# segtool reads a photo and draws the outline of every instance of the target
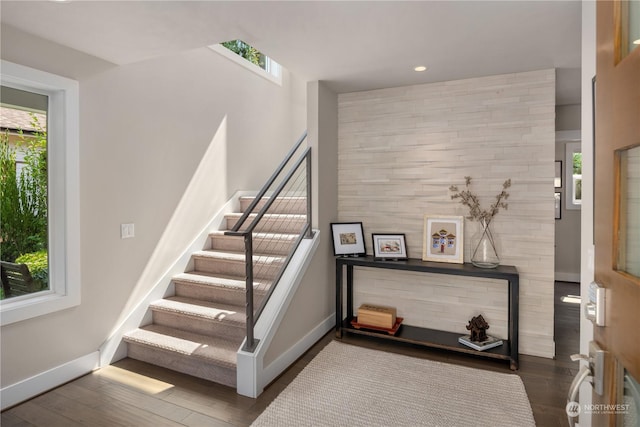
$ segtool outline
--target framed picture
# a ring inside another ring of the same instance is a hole
[[[464,255],[463,247],[464,245],[464,217],[460,216],[445,216],[425,215],[424,220],[423,249],[423,261],[431,261],[455,263],[463,263]]]
[[[331,223],[333,241],[334,255],[339,256],[363,256],[366,254],[362,222],[354,222],[350,223]]]
[[[374,258],[378,260],[388,259],[399,260],[407,260],[407,252],[406,247],[405,234],[372,234],[373,247],[374,251]]]
[[[555,219],[557,220],[561,219],[561,193],[559,192],[555,192]]]
[[[555,188],[561,188],[562,186],[562,161],[555,161],[555,175],[554,184]]]

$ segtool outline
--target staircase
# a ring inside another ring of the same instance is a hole
[[[224,235],[224,230],[210,232],[209,241],[210,247],[192,254],[192,270],[173,277],[176,294],[151,303],[152,323],[125,334],[129,357],[232,387],[236,387],[236,354],[246,334],[245,263],[244,241],[242,237]],[[254,308],[258,309],[285,263],[307,222],[307,202],[305,197],[277,197],[253,233]],[[225,215],[226,229],[231,229],[251,203],[254,198],[240,197],[241,212]],[[262,198],[252,211],[259,212],[268,198]],[[252,213],[244,224],[249,224],[256,213]]]

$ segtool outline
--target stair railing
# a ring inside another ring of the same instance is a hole
[[[224,234],[243,237],[245,250],[246,310],[246,341],[243,351],[254,352],[259,341],[254,336],[254,327],[267,302],[277,285],[302,238],[313,238],[311,193],[312,189],[311,160],[311,147],[306,147],[295,161],[291,160],[299,152],[307,134],[306,130],[277,168],[233,227]],[[275,262],[279,256],[259,255],[263,246],[278,244],[284,245],[290,240],[294,241],[282,263]],[[294,210],[297,200],[306,199],[306,213],[302,215],[293,215],[283,218],[269,213],[275,210],[283,211]],[[255,277],[274,276],[273,281],[256,310],[255,290],[267,285]],[[284,227],[297,229],[297,233],[284,242],[272,232]],[[279,268],[274,273],[271,269],[274,265]]]

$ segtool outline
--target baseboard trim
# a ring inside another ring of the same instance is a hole
[[[27,400],[86,374],[91,372],[99,366],[100,358],[100,353],[96,351],[36,375],[3,388],[0,391],[1,410],[4,410]]]
[[[273,381],[279,375],[296,361],[303,354],[326,334],[331,328],[335,327],[335,313],[334,313],[322,321],[307,334],[282,354],[275,359],[271,364],[263,368],[263,376],[260,378],[261,388],[263,388]]]

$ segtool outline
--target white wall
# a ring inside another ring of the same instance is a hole
[[[257,190],[305,128],[306,85],[285,72],[281,88],[206,48],[175,55],[119,67],[110,67],[80,79],[80,161],[81,211],[80,228],[81,240],[82,304],[75,308],[2,327],[2,388],[97,350],[129,308],[154,284],[211,217],[235,190]],[[22,39],[19,32],[12,32],[9,40],[4,33],[2,43],[14,46],[7,60],[50,71],[60,71],[60,64],[52,57],[49,61],[32,57],[39,43],[30,36]],[[119,237],[120,223],[135,223],[136,238],[123,240]],[[66,63],[63,70],[65,75],[74,75],[73,63]],[[23,40],[29,49],[18,49]]]
[[[561,193],[562,200],[561,207],[561,219],[555,221],[555,279],[563,281],[580,282],[580,264],[581,242],[580,236],[581,224],[581,209],[566,209],[567,185],[564,173],[566,168],[569,164],[566,159],[566,146],[567,140],[561,135],[576,134],[579,140],[581,125],[581,105],[565,105],[556,107],[556,132],[556,139],[555,160],[562,161],[563,173],[562,188],[556,188],[555,191]]]
[[[339,95],[338,215],[340,221],[363,221],[367,247],[371,254],[371,233],[405,233],[410,257],[422,258],[423,218],[424,214],[467,215],[469,210],[450,198],[449,185],[464,185],[464,176],[473,176],[473,188],[486,208],[501,190],[504,179],[512,178],[508,210],[499,213],[494,220],[494,229],[501,248],[502,263],[516,266],[520,273],[520,352],[552,358],[555,352],[553,338],[554,222],[555,70],[529,72],[346,94]],[[363,270],[355,274],[355,307],[364,302],[396,306],[407,324],[464,333],[467,322],[473,315],[484,313],[491,327],[490,333],[506,338],[506,287],[503,281],[452,278],[444,276]],[[469,239],[477,224],[467,221],[465,233],[465,261],[469,261]]]
[[[337,196],[338,192],[337,171],[338,156],[337,117],[337,95],[327,88],[324,83],[315,81],[307,84],[308,109],[309,143],[312,148],[313,200],[313,227],[320,230],[320,243],[312,261],[299,287],[280,327],[264,359],[265,366],[269,365],[278,355],[292,347],[312,330],[320,325],[335,313],[335,264],[330,235],[330,223],[337,219]]]

